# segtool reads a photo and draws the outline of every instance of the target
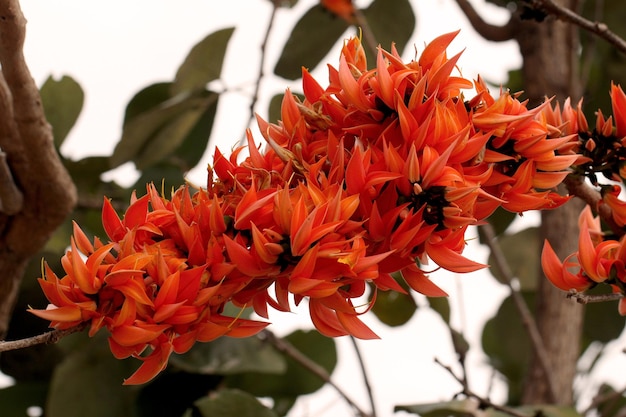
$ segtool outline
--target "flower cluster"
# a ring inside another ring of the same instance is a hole
[[[586,206],[579,218],[580,233],[578,242],[579,250],[568,256],[562,263],[547,240],[542,251],[542,267],[547,278],[557,287],[566,291],[573,290],[582,292],[600,283],[610,284],[614,292],[623,293],[626,289],[626,240],[604,239],[599,218],[593,216],[590,206]],[[621,298],[617,309],[621,315],[626,315],[626,298]]]
[[[59,329],[89,321],[92,334],[105,326],[110,332],[110,347],[116,357],[136,356],[145,362],[126,383],[143,383],[163,369],[171,352],[185,352],[197,341],[207,341],[223,335],[248,336],[263,328],[265,323],[223,315],[227,302],[241,308],[251,306],[260,317],[268,318],[268,306],[283,312],[306,299],[314,327],[327,336],[351,335],[365,339],[378,337],[358,318],[374,304],[377,291],[404,291],[400,279],[415,291],[434,297],[446,294],[427,278],[428,261],[453,272],[470,272],[485,266],[462,257],[467,227],[481,222],[499,207],[515,212],[558,207],[568,199],[551,190],[568,175],[568,167],[579,158],[571,151],[571,136],[551,137],[543,106],[532,110],[515,95],[504,91],[495,99],[480,79],[473,82],[454,74],[460,54],[448,58],[446,50],[457,33],[450,33],[433,40],[416,60],[404,63],[395,49],[379,50],[375,66],[369,68],[359,39],[350,39],[344,44],[338,68],[330,67],[329,84],[325,89],[303,69],[304,101],[287,92],[282,104],[281,121],[276,124],[257,119],[267,146],[259,148],[249,132],[246,158],[240,158],[243,147],[226,156],[216,149],[206,189],[192,193],[184,186],[167,199],[149,185],[146,196],[133,199],[122,221],[105,199],[103,221],[110,243],[90,242],[77,226],[63,265],[66,275],[60,279],[47,266],[40,283],[51,304],[48,309],[32,311]],[[475,97],[467,101],[461,91],[476,88]],[[363,301],[369,287],[371,301]]]
[[[180,188],[169,201],[161,196],[151,184],[142,198],[134,198],[121,221],[109,201],[105,199],[102,214],[104,227],[111,243],[103,244],[97,237],[92,244],[75,222],[71,247],[61,260],[66,275],[60,279],[45,263],[40,285],[51,304],[46,310],[30,310],[38,316],[51,321],[51,327],[64,329],[86,322],[90,324],[89,334],[93,335],[104,326],[110,331],[109,346],[114,356],[121,359],[131,356],[140,358],[144,364],[124,383],[131,384],[142,383],[152,378],[165,367],[172,352],[183,353],[189,350],[196,341],[210,341],[222,336],[243,337],[253,335],[265,327],[267,323],[222,315],[225,304],[245,282],[225,278],[235,267],[226,261],[222,252],[223,243],[216,239],[226,228],[219,204],[202,190],[191,196],[187,187]],[[150,355],[140,356],[149,345],[151,349]]]
[[[557,287],[566,291],[573,290],[582,292],[600,283],[610,284],[614,292],[624,293],[626,289],[626,250],[624,236],[626,224],[626,203],[619,198],[623,188],[617,184],[626,181],[626,95],[618,85],[612,85],[610,91],[613,114],[607,118],[601,110],[597,110],[595,127],[592,131],[582,109],[582,100],[574,110],[569,101],[565,102],[562,110],[557,106],[545,109],[544,113],[548,123],[554,127],[555,131],[568,136],[575,135],[569,146],[569,152],[562,148],[565,153],[578,155],[578,159],[573,165],[573,172],[583,178],[587,178],[590,184],[599,187],[601,199],[594,205],[585,207],[579,218],[579,250],[561,262],[549,242],[545,242],[542,254],[542,265],[547,278]],[[609,215],[603,219],[613,230],[607,233],[603,231],[600,217],[594,217],[592,211],[600,212],[604,205]],[[622,298],[618,307],[620,314],[626,315],[626,299]],[[609,183],[600,184],[597,173],[602,174]]]

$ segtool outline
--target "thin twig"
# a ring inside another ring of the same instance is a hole
[[[371,416],[374,417],[377,415],[375,401],[370,381],[368,376],[363,358],[357,342],[356,337],[350,336],[360,367],[364,382],[367,392],[372,412],[371,411]]]
[[[251,126],[255,118],[255,108],[259,98],[260,86],[262,81],[265,76],[265,71],[264,67],[266,62],[268,41],[273,26],[280,1],[278,0],[274,0],[272,3],[272,9],[265,35],[260,48],[261,50],[261,56],[259,66],[259,71],[249,109],[250,114],[246,129]],[[246,138],[246,134],[245,131],[239,144],[245,143]]]
[[[359,8],[355,7],[354,10],[354,17],[356,25],[361,28],[363,39],[365,43],[375,57],[378,52],[378,43],[376,37],[371,28],[364,14]],[[387,44],[385,47],[389,47]]]
[[[567,293],[567,298],[571,298],[575,299],[579,304],[584,304],[613,301],[618,300],[626,296],[622,293],[598,294],[599,295],[581,293],[577,291],[572,289]]]
[[[57,329],[35,336],[12,341],[0,341],[0,352],[10,351],[34,346],[42,344],[55,344],[64,337],[83,330],[87,327],[88,323],[82,323],[68,329],[61,330]]]
[[[294,360],[306,369],[334,388],[341,397],[357,412],[360,417],[374,417],[363,410],[350,398],[348,394],[332,381],[330,375],[325,369],[298,350],[295,347],[285,340],[278,337],[270,331],[266,329],[260,333],[260,337],[267,341],[276,349]]]
[[[544,373],[549,391],[552,398],[556,398],[556,391],[547,351],[535,320],[522,295],[513,285],[514,276],[500,247],[497,243],[495,233],[491,224],[487,223],[481,226],[486,238],[486,243],[490,249],[494,259],[502,274],[505,279],[506,284],[509,288],[515,305],[519,312],[524,326],[528,333],[533,347]]]
[[[574,24],[587,31],[596,35],[610,43],[623,53],[626,53],[626,41],[622,38],[610,30],[606,24],[601,22],[593,22],[585,18],[571,10],[555,3],[551,0],[533,0],[531,3],[534,8],[542,10],[551,14],[561,20]]]
[[[499,405],[492,402],[488,399],[477,394],[470,390],[464,379],[458,377],[451,368],[451,367],[444,364],[435,357],[435,362],[446,370],[462,387],[461,394],[469,398],[472,398],[478,401],[480,409],[490,408],[510,415],[514,417],[533,417],[523,413],[521,413],[514,409],[509,407]]]

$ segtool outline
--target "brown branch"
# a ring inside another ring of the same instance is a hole
[[[613,218],[611,209],[608,205],[603,203],[602,197],[600,193],[588,184],[584,182],[584,179],[580,176],[568,175],[564,181],[564,183],[567,188],[569,194],[579,198],[592,208],[609,227],[614,234],[621,237],[626,232],[617,224]]]
[[[510,40],[514,38],[516,31],[516,21],[512,18],[504,25],[500,26],[491,24],[485,21],[479,13],[473,7],[468,0],[456,0],[458,5],[468,19],[474,30],[484,38],[490,41],[499,42]]]
[[[379,44],[366,18],[360,8],[354,7],[354,21],[357,26],[361,29],[362,34],[365,44],[369,49],[372,53],[375,58],[378,53],[378,48]],[[385,45],[386,49],[390,45]]]
[[[360,408],[339,386],[334,383],[326,369],[315,362],[298,350],[295,347],[285,340],[278,337],[273,333],[267,329],[260,332],[260,337],[269,342],[273,347],[298,363],[306,369],[334,388],[343,399],[357,412],[360,417],[374,417]]]
[[[614,301],[619,299],[624,298],[625,294],[621,293],[599,294],[598,295],[581,293],[575,290],[570,290],[567,295],[567,298],[571,298],[575,299],[578,303],[583,304],[593,303]]]
[[[481,396],[471,391],[464,379],[457,376],[451,368],[450,366],[445,365],[436,358],[435,357],[435,362],[442,367],[462,386],[462,391],[459,393],[469,398],[473,398],[479,402],[479,409],[491,408],[498,411],[508,414],[514,417],[532,417],[532,415],[521,413],[514,409],[509,407],[499,405],[492,402],[487,398]]]
[[[556,398],[556,393],[555,382],[553,381],[549,358],[542,338],[535,320],[522,295],[513,285],[514,276],[500,247],[497,243],[494,230],[489,222],[481,226],[486,239],[485,240],[492,253],[494,259],[500,270],[511,293],[512,298],[516,307],[520,314],[524,326],[528,334],[535,353],[544,372],[548,388],[552,398]]]
[[[68,329],[59,330],[59,329],[54,330],[32,337],[10,341],[0,341],[0,352],[22,349],[42,344],[55,344],[65,336],[82,331],[87,327],[88,323],[83,323]]]
[[[536,8],[553,15],[559,19],[574,24],[587,31],[594,34],[610,43],[623,53],[626,53],[626,41],[622,38],[610,30],[606,24],[601,22],[593,22],[585,18],[571,10],[555,3],[551,0],[532,0],[531,5]]]

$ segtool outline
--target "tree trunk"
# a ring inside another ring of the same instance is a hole
[[[21,11],[18,0],[0,0],[0,76],[0,339],[4,339],[25,268],[29,259],[43,247],[51,235],[73,209],[77,198],[73,182],[65,169],[53,144],[52,130],[44,115],[39,91],[26,65],[23,54],[26,21]]]
[[[564,293],[553,286],[545,279],[540,279],[537,291],[536,314],[537,323],[549,361],[550,378],[546,378],[545,371],[535,354],[524,387],[522,401],[527,404],[552,403],[567,405],[574,403],[572,387],[579,355],[583,316],[582,306],[566,298]],[[578,75],[578,30],[573,26],[556,20],[550,16],[541,22],[524,20],[519,22],[519,29],[516,36],[523,58],[523,74],[525,91],[533,106],[542,102],[546,96],[562,100],[568,96],[576,100],[580,95],[581,87]],[[552,246],[561,259],[577,250],[578,233],[577,218],[584,204],[578,200],[573,200],[557,210],[542,211],[541,237],[549,240]],[[559,4],[573,10],[577,8],[577,0],[554,0]]]

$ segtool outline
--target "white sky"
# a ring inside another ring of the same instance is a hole
[[[125,105],[136,92],[154,82],[171,80],[190,48],[212,31],[229,26],[237,27],[230,44],[223,72],[223,85],[229,89],[243,88],[245,93],[232,93],[221,103],[214,132],[224,151],[240,138],[248,118],[249,94],[258,74],[259,50],[272,8],[268,0],[199,1],[133,0],[86,1],[82,0],[21,0],[28,22],[26,56],[35,80],[40,84],[51,74],[57,77],[66,74],[75,78],[86,91],[86,100],[82,115],[63,147],[63,152],[75,158],[95,154],[110,154],[121,133],[121,126]],[[398,330],[379,325],[374,316],[364,318],[383,339],[376,341],[361,341],[378,406],[378,417],[400,416],[404,413],[393,414],[393,405],[448,400],[459,388],[446,372],[433,363],[434,356],[451,365],[456,360],[446,331],[435,314],[424,308],[406,325]],[[470,29],[453,0],[414,0],[417,13],[417,29],[411,42],[421,51],[423,44],[440,34],[462,28],[462,32],[452,45],[450,51],[455,53],[467,47],[459,63],[465,77],[472,79],[479,73],[490,82],[506,82],[506,71],[521,65],[515,45],[487,43]],[[483,272],[463,275],[435,274],[435,280],[451,294],[454,326],[463,329],[473,346],[468,361],[474,391],[484,393],[489,384],[489,374],[481,364],[485,360],[480,351],[480,332],[483,320],[495,312],[506,292]],[[257,111],[265,112],[268,98],[288,86],[285,82],[270,76],[277,54],[297,18],[316,1],[300,0],[296,8],[280,10],[268,49],[274,53],[268,61],[262,90],[265,100],[260,101]],[[340,364],[332,377],[367,410],[369,406],[349,339],[339,339]],[[321,392],[300,402],[290,413],[290,417],[352,415],[332,389],[326,388]],[[274,331],[282,335],[301,326],[310,327],[307,311],[294,314],[273,314]],[[473,1],[491,22],[504,22],[507,14],[481,1]],[[192,180],[200,184],[205,182],[204,165],[209,162],[208,153],[200,167],[191,173]],[[486,251],[473,245],[468,253],[477,261],[486,262]],[[323,68],[313,74],[323,85],[328,78]],[[337,49],[330,53],[326,61],[336,66],[339,54]],[[496,384],[493,400],[502,399],[502,386]],[[134,176],[133,169],[127,169],[116,177]]]

